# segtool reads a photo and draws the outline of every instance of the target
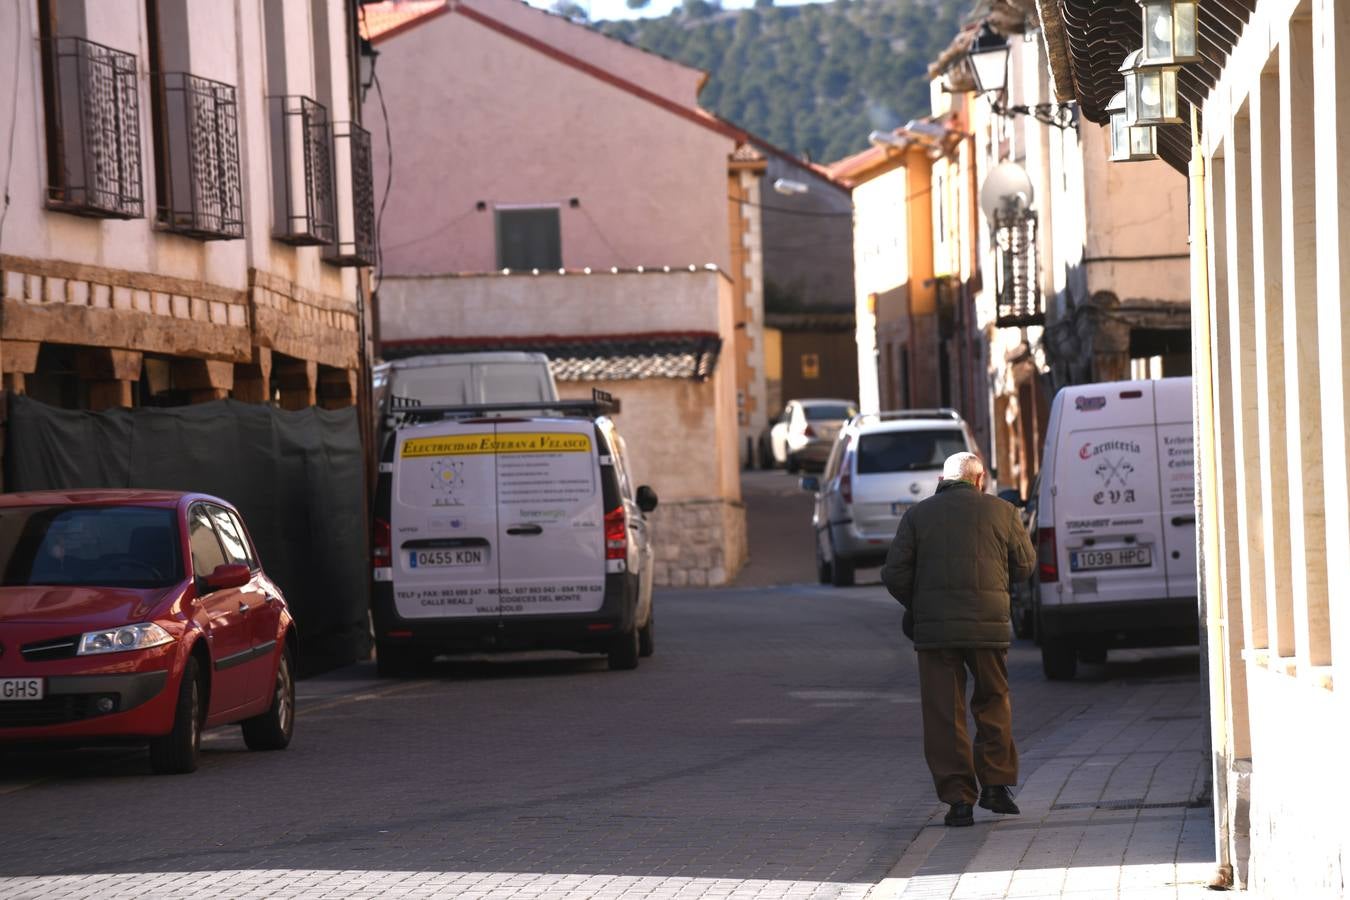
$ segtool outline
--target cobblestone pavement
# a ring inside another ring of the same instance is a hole
[[[602,659],[562,655],[444,661],[422,678],[381,682],[367,663],[302,682],[296,741],[283,753],[250,754],[233,728],[208,733],[202,768],[192,776],[152,778],[143,753],[119,749],[0,755],[0,897],[522,897],[778,898],[887,896],[997,897],[1076,890],[1091,898],[1135,884],[1176,896],[1175,883],[1208,876],[1177,865],[1212,860],[1207,812],[1183,806],[1197,795],[1203,706],[1195,652],[1125,654],[1067,684],[1043,681],[1035,648],[1019,645],[1010,655],[1017,733],[1024,760],[1023,817],[954,831],[932,826],[939,811],[922,758],[914,653],[899,635],[899,608],[875,582],[846,590],[807,585],[661,593],[656,655],[634,672],[607,672]]]
[[[976,828],[946,830],[936,818],[907,849],[902,860],[872,896],[891,898],[1065,898],[1143,900],[1209,897],[1206,885],[1216,872],[1207,765],[1201,749],[1207,722],[1198,704],[1203,700],[1198,680],[1181,675],[1154,674],[1139,685],[1103,683],[1092,705],[1076,710],[1022,756],[1023,786],[1016,797],[1023,815],[1005,818],[977,810]],[[1148,672],[1168,663],[1149,654],[1124,654],[1110,670]]]

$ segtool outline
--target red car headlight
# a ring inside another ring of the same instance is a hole
[[[79,639],[76,655],[88,655],[145,649],[172,642],[174,638],[159,625],[152,623],[141,623],[117,628],[85,633]]]

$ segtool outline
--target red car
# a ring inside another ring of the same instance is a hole
[[[197,766],[202,729],[239,722],[250,750],[278,750],[290,744],[294,722],[295,627],[281,592],[265,574],[238,512],[228,503],[207,495],[156,491],[104,490],[38,492],[0,495],[0,743],[148,741],[152,770],[162,773],[192,772]]]

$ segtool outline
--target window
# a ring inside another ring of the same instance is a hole
[[[74,36],[83,30],[82,7],[62,3],[59,17],[53,0],[43,0],[38,5],[47,159],[47,203],[50,208],[87,216],[105,218],[139,218],[143,211],[136,56]]]
[[[826,421],[847,420],[857,414],[853,407],[843,404],[812,404],[804,407],[806,419],[810,421]]]
[[[956,428],[935,430],[913,430],[881,432],[861,436],[857,453],[857,471],[860,475],[932,469],[940,469],[949,455],[968,450],[963,432]]]
[[[315,33],[298,31],[295,4],[263,3],[264,44],[271,153],[273,238],[297,246],[332,244],[335,238],[335,218],[333,136],[328,106],[309,95],[327,96],[331,87],[327,40],[318,44],[312,79],[304,77],[293,64],[288,66],[287,56],[315,47]]]
[[[219,507],[211,506],[209,511],[224,549],[227,561],[231,563],[248,565],[252,569],[256,567],[251,557],[247,543],[233,516],[227,511]]]
[[[562,267],[560,226],[560,210],[554,206],[549,208],[501,209],[496,210],[497,266],[504,269],[558,269]]]
[[[832,481],[839,473],[843,463],[852,449],[853,435],[848,435],[834,445],[828,459],[822,482]]]
[[[220,543],[213,528],[210,516],[205,506],[197,505],[192,508],[189,515],[189,537],[194,573],[198,577],[204,577],[211,574],[219,566],[226,562]]]
[[[242,184],[235,86],[189,74],[187,6],[171,0],[146,0],[151,76],[151,120],[155,151],[156,223],[161,228],[203,240],[234,239],[243,237]]]
[[[998,290],[996,327],[1022,327],[1045,324],[1044,308],[1040,292],[1037,241],[1037,217],[1033,211],[1007,217],[1001,213],[995,217],[994,239],[996,247],[995,264],[995,280]]]
[[[180,547],[174,510],[136,507],[100,507],[36,506],[13,507],[0,511],[0,567],[4,585],[95,585],[105,587],[145,588],[164,587],[181,580]]]

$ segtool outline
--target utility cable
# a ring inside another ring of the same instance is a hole
[[[0,194],[0,247],[2,247],[4,226],[11,203],[11,199],[9,191],[14,158],[14,145],[18,112],[20,59],[23,42],[23,11],[27,4],[22,2],[16,4],[15,47],[12,55],[13,63],[13,75],[11,81],[13,86],[11,112],[7,145],[7,154],[3,190]]]
[[[387,108],[377,70],[372,59],[372,79],[379,102],[384,126],[387,168],[384,195],[381,200],[376,222],[376,275],[373,292],[378,291],[384,275],[383,267],[382,222],[392,186],[394,161],[391,130]]]

